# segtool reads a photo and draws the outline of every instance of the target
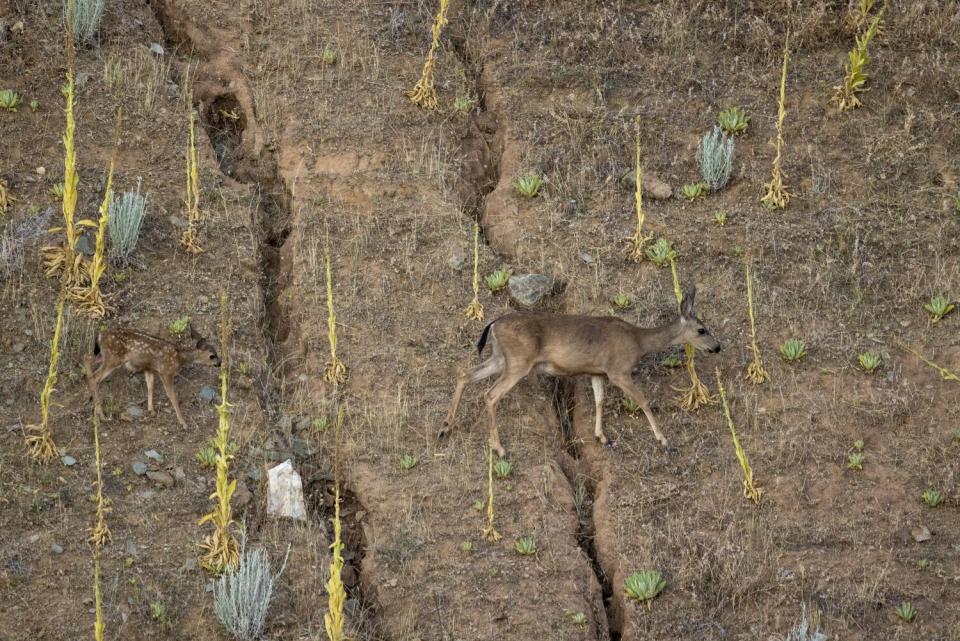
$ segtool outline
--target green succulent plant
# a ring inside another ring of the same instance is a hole
[[[463,552],[468,553],[473,551],[473,543],[470,541],[463,541],[460,545],[460,550]]]
[[[649,608],[649,602],[659,594],[665,588],[666,584],[659,571],[653,570],[643,570],[632,574],[625,579],[624,586],[625,592],[627,596],[641,602],[647,602]]]
[[[312,424],[314,431],[321,433],[325,432],[329,427],[330,422],[327,416],[318,416],[313,419]]]
[[[903,621],[908,623],[913,621],[916,616],[916,611],[911,602],[907,601],[903,601],[895,610],[896,615]]]
[[[879,368],[882,363],[881,356],[873,352],[867,351],[858,355],[858,361],[861,368],[867,373],[874,373]]]
[[[922,558],[917,560],[916,564],[918,569],[923,570],[927,569],[929,566],[929,560],[925,558]]]
[[[628,397],[624,397],[621,401],[621,406],[627,413],[631,414],[635,414],[641,410],[640,406],[632,399]]]
[[[713,219],[714,223],[721,227],[725,225],[727,221],[727,212],[719,211],[714,214]]]
[[[575,624],[581,626],[585,625],[587,622],[587,617],[584,612],[580,611],[571,614],[571,621]]]
[[[626,309],[630,307],[633,302],[631,298],[623,292],[619,292],[616,296],[613,297],[612,302],[615,308],[620,309]]]
[[[744,133],[748,128],[751,118],[748,114],[736,106],[731,106],[721,111],[718,117],[718,122],[721,128],[729,135],[738,135]]]
[[[168,329],[172,336],[179,337],[185,334],[189,328],[191,319],[189,316],[184,316],[174,320],[169,324]]]
[[[678,353],[672,353],[667,356],[661,361],[661,365],[672,368],[676,368],[682,366],[682,361]]]
[[[681,188],[681,193],[687,200],[692,202],[699,199],[706,197],[708,190],[707,184],[703,182],[698,182],[694,183],[690,183],[684,184]]]
[[[454,106],[457,111],[463,113],[468,113],[472,108],[472,102],[469,97],[465,96],[457,96],[454,102]]]
[[[36,112],[39,108],[40,104],[39,103],[36,99],[32,99],[29,104],[29,106],[32,112]]]
[[[484,277],[484,283],[493,294],[502,290],[508,285],[510,279],[511,273],[508,269],[501,268]]]
[[[943,502],[943,496],[941,492],[935,489],[929,488],[922,493],[921,498],[929,507],[935,507],[939,505]]]
[[[416,458],[408,454],[405,454],[400,457],[399,465],[402,470],[409,470],[413,468],[417,465],[418,461]]]
[[[670,242],[664,238],[659,238],[650,246],[646,250],[646,257],[657,266],[662,267],[668,265],[671,259],[677,258],[677,252],[673,250]]]
[[[865,444],[863,440],[861,439],[857,439],[853,444],[853,449],[856,451],[863,451]]]
[[[544,183],[542,178],[538,175],[534,174],[530,174],[519,178],[513,182],[513,186],[520,195],[526,198],[533,198],[538,195]]]
[[[531,536],[523,536],[515,540],[515,550],[521,555],[531,555],[537,553],[537,547],[535,538]]]
[[[861,452],[851,452],[848,456],[847,468],[853,470],[862,470],[862,466],[864,461],[865,455]]]
[[[63,200],[64,190],[64,185],[61,181],[60,183],[56,183],[50,187],[49,192],[50,194],[59,200]]]
[[[499,479],[507,479],[512,473],[512,464],[506,459],[500,458],[493,466],[494,475]]]
[[[938,295],[930,299],[930,302],[924,305],[924,309],[931,315],[931,322],[935,323],[938,322],[945,316],[955,309],[955,304],[942,295]]]
[[[212,469],[216,466],[218,458],[218,453],[216,448],[212,444],[208,444],[196,453],[195,457],[202,467]]]
[[[20,95],[14,91],[9,89],[0,90],[0,108],[6,109],[7,111],[16,112],[21,100]]]
[[[800,339],[792,338],[785,341],[779,348],[781,354],[784,359],[789,362],[793,362],[801,360],[806,354],[804,342]]]
[[[329,45],[327,45],[324,49],[322,53],[322,60],[324,64],[328,65],[332,65],[336,63],[338,59],[338,55],[336,49]]]

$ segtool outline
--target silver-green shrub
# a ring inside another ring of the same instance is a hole
[[[142,179],[138,176],[136,191],[125,191],[118,200],[112,192],[108,223],[110,242],[109,255],[114,262],[123,263],[129,258],[136,246],[142,222],[145,214],[146,196],[140,193]]]
[[[788,632],[784,641],[827,641],[827,636],[819,630],[819,625],[814,632],[810,630],[810,623],[808,619],[805,604],[802,610],[800,621],[792,628]]]
[[[272,574],[269,556],[263,549],[247,550],[244,535],[241,550],[240,559],[237,567],[227,569],[214,585],[215,611],[219,620],[232,635],[240,641],[254,641],[260,638],[273,591],[275,580],[282,574],[285,564],[276,575]]]
[[[105,0],[74,0],[73,26],[74,41],[78,44],[95,44],[105,6]],[[64,0],[64,17],[66,17],[66,1]]]
[[[725,136],[719,126],[715,126],[711,131],[704,135],[699,144],[697,154],[701,174],[704,181],[715,191],[720,189],[728,183],[732,173],[735,144],[733,138]]]

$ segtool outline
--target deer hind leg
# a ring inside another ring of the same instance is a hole
[[[153,402],[154,383],[155,377],[154,373],[146,369],[144,372],[147,390],[147,410],[149,415],[154,415]]]
[[[166,393],[173,407],[178,420],[181,426],[185,429],[187,428],[187,424],[181,412],[178,402],[175,388],[173,384],[173,376],[166,376],[161,374],[160,378]]]
[[[602,428],[602,414],[604,394],[604,382],[602,376],[591,376],[591,383],[593,391],[595,403],[595,437],[598,442],[608,447],[612,447],[613,441],[608,440]]]
[[[490,426],[490,444],[500,457],[505,457],[505,451],[500,442],[496,422],[496,406],[500,399],[522,379],[528,374],[531,368],[512,366],[508,364],[506,369],[492,387],[484,394],[484,398]]]
[[[92,354],[87,354],[84,359],[84,368],[86,372],[88,385],[93,398],[95,411],[98,417],[106,422],[107,418],[102,409],[100,397],[98,391],[99,383],[108,377],[122,363],[113,363],[101,356],[99,366],[95,373],[93,369],[95,358]]]
[[[442,428],[438,433],[438,438],[444,438],[451,430],[458,407],[464,390],[467,385],[503,372],[505,361],[502,355],[496,352],[491,357],[479,365],[468,370],[463,370],[459,373],[456,387],[453,396],[450,408]]]
[[[656,438],[661,445],[667,447],[667,441],[659,429],[658,424],[643,394],[640,390],[634,383],[631,377],[629,376],[611,379],[614,384],[618,387],[642,409]]]

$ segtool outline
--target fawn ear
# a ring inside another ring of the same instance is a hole
[[[696,286],[690,286],[685,293],[682,299],[680,312],[683,318],[694,318],[694,308],[696,292]]]

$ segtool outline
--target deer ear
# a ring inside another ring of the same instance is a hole
[[[685,318],[690,318],[694,317],[694,308],[696,292],[695,286],[687,289],[683,297],[681,304],[681,316]]]

